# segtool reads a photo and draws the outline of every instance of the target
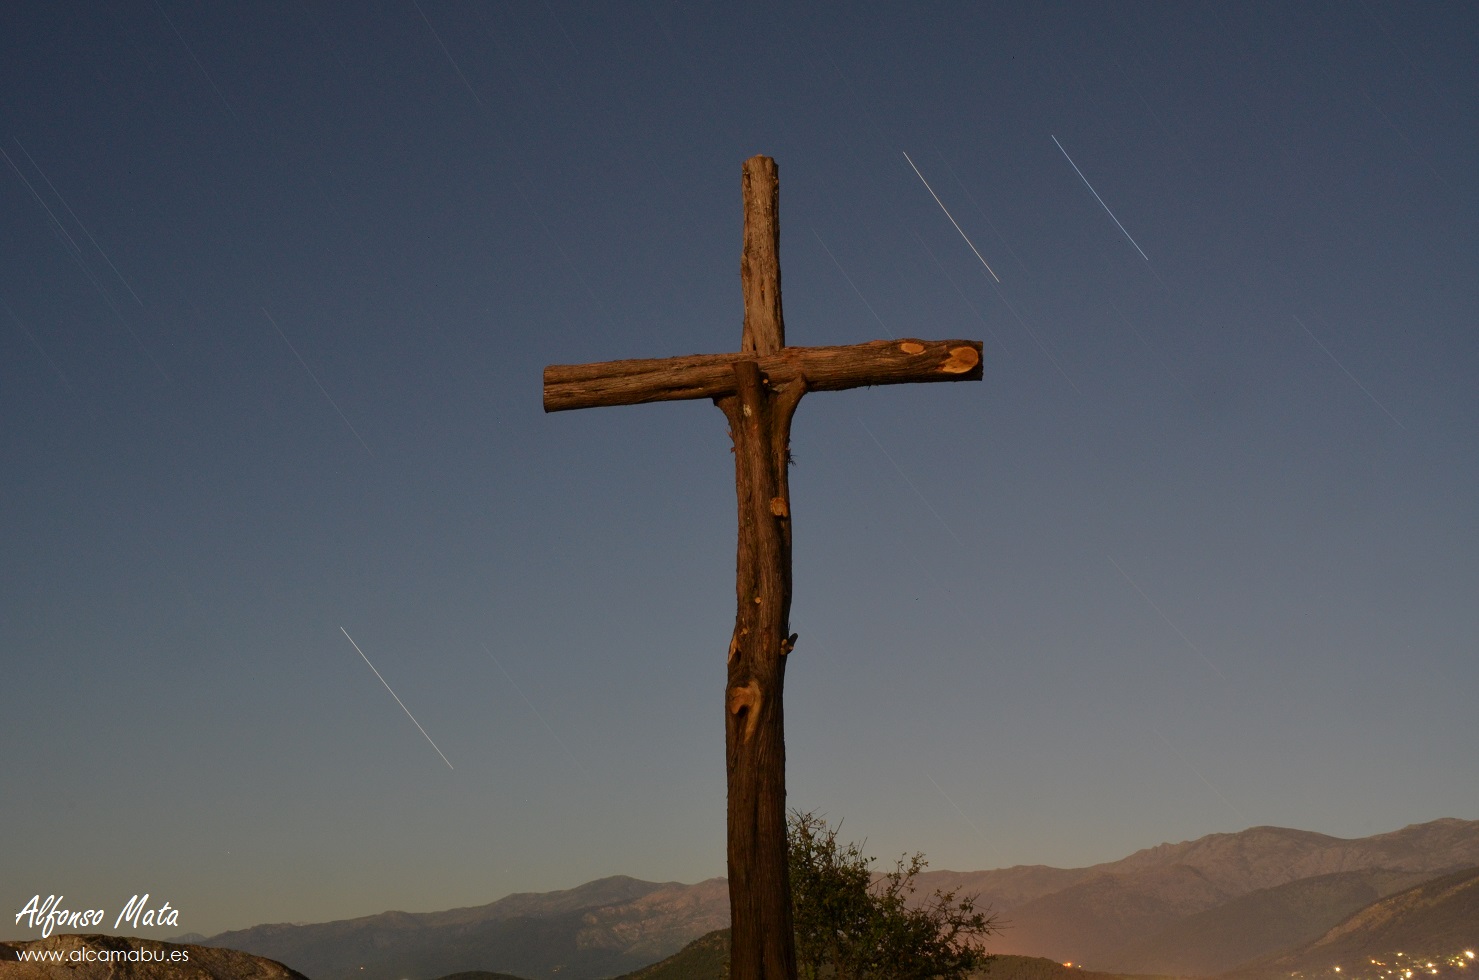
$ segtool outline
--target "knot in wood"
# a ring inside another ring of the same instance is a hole
[[[728,700],[728,709],[730,713],[737,716],[744,712],[749,712],[744,720],[744,739],[750,740],[758,724],[759,709],[763,700],[759,685],[753,678],[745,686],[731,688]]]
[[[770,506],[770,511],[773,516],[780,517],[790,517],[786,500],[782,496],[771,497]]]

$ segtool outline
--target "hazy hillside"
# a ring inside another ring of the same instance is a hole
[[[1150,848],[1095,870],[1133,871],[1179,864],[1201,870],[1210,881],[1238,894],[1312,876],[1374,868],[1436,872],[1479,865],[1479,822],[1445,818],[1363,838],[1343,839],[1315,833],[1271,827],[1257,827],[1237,833],[1209,835],[1193,841]]]
[[[1047,956],[1060,961],[1082,962],[1096,969],[1115,969],[1119,957],[1191,915],[1215,909],[1249,893],[1309,877],[1343,871],[1382,870],[1413,874],[1416,881],[1467,866],[1479,861],[1479,821],[1444,819],[1354,841],[1282,828],[1259,827],[1234,834],[1215,834],[1193,841],[1148,848],[1120,861],[1087,868],[1076,883],[1016,906],[997,906],[1008,926],[993,949],[1003,952]],[[1241,940],[1255,947],[1257,937],[1250,935]],[[1213,967],[1221,972],[1240,960]],[[1250,957],[1269,950],[1265,945]]]
[[[982,904],[999,910],[1015,908],[1036,898],[1067,888],[1109,867],[1105,865],[1075,869],[1065,869],[1039,865],[1028,865],[993,870],[964,872],[944,870],[922,872],[917,880],[923,893],[936,890],[953,891],[963,895],[979,895]]]
[[[1479,864],[1479,822],[1445,818],[1366,838],[1344,839],[1306,831],[1271,827],[1256,827],[1236,833],[1211,834],[1188,842],[1160,844],[1115,861],[1078,869],[1062,869],[1038,865],[974,872],[928,871],[918,878],[925,890],[941,888],[981,895],[983,901],[1000,910],[1009,910],[1100,875],[1130,875],[1181,865],[1198,870],[1206,881],[1228,895],[1239,895],[1306,877],[1375,868],[1437,873]]]
[[[1118,972],[1193,975],[1219,973],[1234,965],[1266,956],[1315,940],[1348,916],[1380,898],[1422,881],[1426,872],[1352,871],[1314,877],[1256,891],[1177,921],[1154,936],[1105,957],[1105,966]]]
[[[727,980],[729,973],[729,929],[723,929],[701,937],[673,956],[653,965],[626,975],[616,980]],[[971,980],[1127,980],[1119,976],[1073,968],[1046,958],[1009,955],[992,955],[984,967],[971,975]]]
[[[1243,980],[1286,978],[1293,973],[1335,976],[1331,968],[1340,964],[1345,977],[1378,976],[1380,971],[1371,969],[1373,959],[1395,964],[1398,954],[1437,958],[1466,950],[1479,950],[1479,866],[1417,885],[1367,905],[1304,947],[1268,959],[1235,975]],[[1479,969],[1478,962],[1466,972]]]
[[[695,940],[671,957],[617,979],[619,980],[727,980],[729,975],[730,931],[726,928],[709,933]]]
[[[1069,961],[1096,969],[1177,973],[1220,972],[1315,937],[1366,902],[1412,883],[1479,863],[1479,821],[1445,819],[1355,841],[1269,826],[1150,848],[1118,861],[1077,870],[1032,866],[977,872],[930,871],[920,876],[920,898],[937,888],[977,894],[998,916],[1002,931],[987,942],[991,951]],[[271,957],[320,980],[396,980],[473,971],[497,971],[537,980],[592,980],[632,972],[678,952],[695,939],[728,925],[728,888],[721,878],[693,885],[653,883],[618,876],[558,892],[514,895],[488,905],[431,913],[392,913],[307,926],[270,925],[218,935],[203,942]]]
[[[35,940],[0,943],[0,980],[179,980],[182,976],[195,980],[308,980],[303,976],[280,963],[235,950],[118,936],[65,934]],[[150,953],[158,960],[167,960],[173,956],[177,962],[70,962],[46,964],[19,961],[16,957],[17,950],[59,952],[63,957],[85,948],[96,953]]]
[[[1085,970],[1045,958],[1006,954],[993,956],[984,968],[973,974],[971,980],[1164,980],[1164,978],[1129,978],[1118,975]]]
[[[1183,917],[1215,906],[1234,896],[1213,884],[1201,871],[1182,864],[1130,874],[1099,873],[1063,890],[1038,898],[1006,913],[1001,936],[992,944],[993,951],[1044,956],[1060,961],[1082,962],[1099,969],[1103,956],[1123,946],[1129,938],[1153,935]]]
[[[647,882],[615,876],[559,892],[512,895],[488,905],[431,913],[389,912],[363,918],[311,925],[266,925],[209,937],[208,944],[241,949],[288,963],[317,980],[399,980],[403,977],[432,977],[459,972],[492,970],[530,978],[560,976],[562,980],[608,977],[635,969],[675,952],[694,937],[728,923],[727,887],[721,878],[693,885]]]
[[[617,980],[728,980],[729,930],[725,929],[700,937],[677,954],[651,966],[627,975]],[[986,966],[971,975],[971,980],[1127,980],[1118,976],[1072,968],[1045,958],[1002,955],[991,957]],[[1155,978],[1138,978],[1138,980],[1155,980]]]
[[[1197,915],[1177,926],[1180,938],[1167,933],[1141,945],[1142,966],[1097,973],[1048,958],[1005,954],[994,955],[971,980],[1159,980],[1207,973],[1206,963],[1225,963],[1245,956],[1249,943],[1277,944],[1297,931],[1308,931],[1313,920],[1333,916],[1341,922],[1333,928],[1323,927],[1297,951],[1265,959],[1258,967],[1219,977],[1215,980],[1287,980],[1291,975],[1328,980],[1387,980],[1391,966],[1458,953],[1431,975],[1465,974],[1479,965],[1461,951],[1479,949],[1479,867],[1391,893],[1406,874],[1386,872],[1348,872],[1325,875],[1255,892],[1216,911]],[[694,941],[674,956],[618,980],[727,980],[729,930],[719,930]],[[1154,957],[1202,957],[1186,969],[1161,965]],[[1347,916],[1336,909],[1355,904],[1359,910]],[[1332,968],[1343,961],[1347,964],[1339,973]],[[1302,941],[1297,936],[1283,947]]]

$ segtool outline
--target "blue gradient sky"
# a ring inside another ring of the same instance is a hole
[[[825,812],[880,855],[923,849],[936,868],[1093,864],[1155,843],[1267,823],[1356,837],[1442,816],[1479,817],[1474,698],[1479,686],[1479,273],[1479,14],[1463,5],[1356,3],[776,6],[447,2],[195,4],[116,1],[7,5],[0,24],[0,639],[5,707],[0,713],[0,911],[51,893],[113,914],[137,891],[181,909],[179,932],[469,905],[614,874],[692,881],[724,873],[723,664],[733,617],[734,478],[723,416],[707,402],[542,414],[543,365],[736,349],[739,339],[740,162],[762,151],[780,163],[785,311],[791,343],[821,345],[899,336],[985,340],[985,382],[813,394],[798,411],[794,435],[795,599],[787,710],[791,802]],[[448,769],[340,632],[345,628],[456,768]],[[1002,281],[990,278],[903,157],[906,150]]]

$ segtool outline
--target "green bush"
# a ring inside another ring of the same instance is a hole
[[[789,871],[794,913],[798,973],[802,980],[959,980],[989,959],[979,941],[993,931],[993,917],[975,908],[975,898],[958,898],[955,892],[936,891],[919,903],[908,901],[916,889],[914,879],[927,864],[920,852],[898,860],[893,871],[874,879],[872,857],[865,856],[859,843],[838,843],[838,830],[814,813],[791,812],[788,829]]]

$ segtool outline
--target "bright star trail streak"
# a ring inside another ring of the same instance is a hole
[[[450,769],[454,768],[450,762],[401,700],[390,687],[383,677],[347,632],[345,628],[341,626],[341,630],[352,645],[392,696],[397,702]]]
[[[964,304],[980,321],[995,343],[1001,348],[1004,355],[1010,356],[1010,352],[985,317],[955,281],[943,264],[920,235],[916,233],[914,237],[956,292]]]
[[[929,501],[898,465],[877,437],[862,420],[857,420],[898,474],[909,486],[932,513],[948,533],[964,548],[964,544]],[[824,241],[813,226],[813,233],[819,243],[838,270],[879,325],[893,339],[898,339],[891,329],[885,324]]]
[[[269,312],[263,307],[262,311],[269,320],[324,396],[372,459],[375,455],[330,395]]]
[[[975,208],[1001,243],[1012,257],[1021,266],[1024,274],[1027,270],[1025,265],[1004,236],[999,231],[981,206],[967,188],[943,154],[936,150],[940,160],[960,189]]]
[[[903,152],[906,160],[955,228],[999,286],[1002,280],[997,275],[964,232],[910,158],[907,152]],[[1022,328],[1029,336],[1044,355],[1078,394],[1083,394],[1076,384],[1021,317],[1002,291],[997,287],[998,296]]]
[[[1000,279],[958,224],[909,156],[907,152],[903,152],[906,160],[955,228],[996,282],[1000,283]]]
[[[1068,154],[1056,137],[1050,135],[1053,140],[1075,171],[1107,213],[1138,252],[1148,262],[1148,257],[1101,198]]]

